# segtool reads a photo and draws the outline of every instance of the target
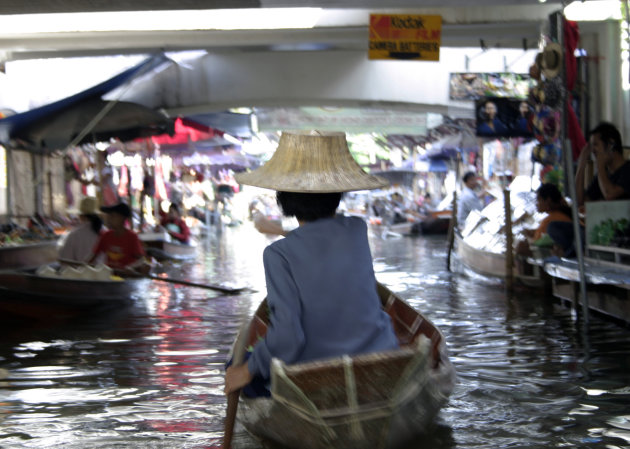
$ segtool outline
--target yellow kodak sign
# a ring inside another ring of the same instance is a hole
[[[439,52],[441,40],[442,17],[438,15],[394,15],[370,14],[369,47],[368,55],[369,59],[412,60],[439,61]]]

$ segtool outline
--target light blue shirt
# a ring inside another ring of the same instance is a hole
[[[270,363],[273,356],[288,364],[337,356],[387,350],[398,347],[390,317],[383,311],[376,289],[376,283],[367,236],[367,227],[364,221],[357,217],[336,216],[307,223],[292,231],[286,237],[271,244],[264,250],[263,257],[267,287],[267,296],[271,322],[265,338],[257,343],[247,365],[251,374],[270,378]]]
[[[463,187],[462,192],[458,202],[457,221],[459,229],[464,227],[466,219],[472,210],[479,210],[483,209],[483,203],[481,200],[473,190],[466,186]]]

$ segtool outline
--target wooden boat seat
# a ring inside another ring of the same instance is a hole
[[[410,348],[405,348],[389,353],[377,353],[351,357],[342,357],[293,365],[282,365],[281,370],[290,382],[271,382],[276,387],[273,393],[275,398],[283,398],[288,402],[295,404],[305,403],[304,398],[313,404],[321,415],[346,414],[349,408],[373,407],[377,404],[382,407],[387,407],[391,398],[395,397],[396,389],[400,385],[401,375],[409,366],[416,353]]]

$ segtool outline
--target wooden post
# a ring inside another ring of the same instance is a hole
[[[447,269],[450,273],[451,269],[451,257],[452,251],[454,244],[454,239],[458,224],[457,221],[457,190],[454,190],[453,194],[452,211],[452,216],[449,224],[447,242],[448,240],[447,263]]]
[[[454,244],[454,238],[457,231],[458,224],[457,219],[458,212],[457,199],[457,185],[460,180],[461,153],[457,152],[456,165],[455,169],[456,175],[456,186],[453,192],[452,212],[452,216],[449,225],[447,237],[448,246],[447,257],[447,269],[450,273],[451,269],[451,257],[452,251]]]
[[[52,174],[50,170],[47,173],[48,198],[49,204],[49,217],[53,218],[54,212],[53,195],[53,191]]]
[[[103,172],[105,165],[103,160],[107,157],[107,153],[103,153],[103,152],[97,149],[96,156],[96,167],[98,179],[98,183],[96,191],[96,195],[98,202],[101,206],[105,205],[104,201],[103,188],[104,185],[103,180]]]
[[[509,188],[504,188],[503,192],[504,196],[504,206],[506,243],[505,260],[505,266],[506,272],[505,281],[507,290],[512,292],[513,286],[513,239],[512,230],[511,211],[510,192]]]

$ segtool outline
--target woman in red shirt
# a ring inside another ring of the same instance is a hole
[[[171,237],[184,244],[189,244],[190,230],[183,219],[181,217],[179,208],[175,203],[171,203],[168,214],[161,219],[161,226],[163,226]]]

